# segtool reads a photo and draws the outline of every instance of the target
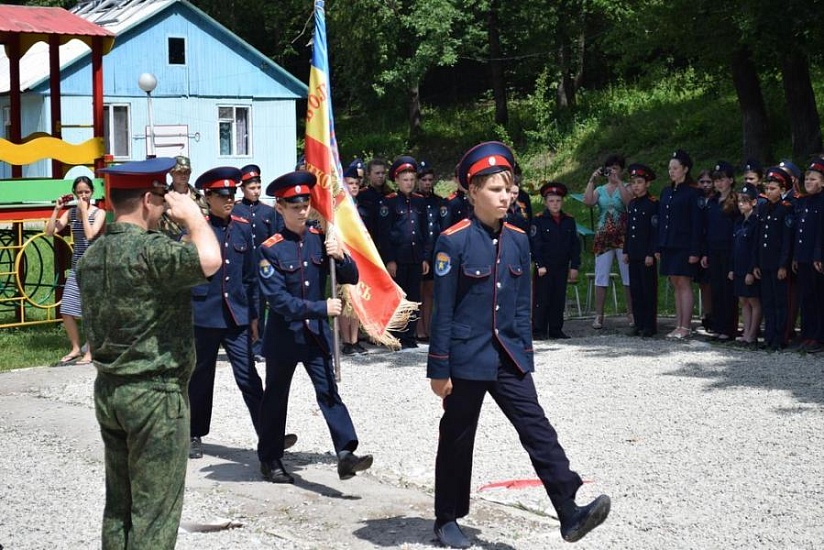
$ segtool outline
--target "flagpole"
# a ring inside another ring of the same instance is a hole
[[[341,381],[340,356],[340,342],[339,315],[333,317],[332,329],[333,343],[333,363],[336,383]],[[329,260],[329,267],[331,290],[331,295],[332,299],[338,298],[337,287],[336,266],[335,259],[330,257]],[[335,229],[333,225],[327,223],[327,239],[332,238],[337,239],[337,236],[332,234]]]

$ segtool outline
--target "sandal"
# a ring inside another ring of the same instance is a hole
[[[83,353],[79,352],[77,353],[70,353],[62,357],[57,363],[57,365],[66,365],[71,364],[78,360]]]
[[[592,323],[592,328],[596,329],[600,329],[603,327],[603,323],[604,317],[603,315],[596,315]]]

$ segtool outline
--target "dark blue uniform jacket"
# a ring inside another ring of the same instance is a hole
[[[624,242],[623,253],[628,255],[630,260],[639,261],[655,255],[658,236],[657,231],[659,204],[658,200],[652,196],[647,194],[641,197],[633,198],[627,206],[627,222]]]
[[[741,278],[748,274],[752,274],[755,267],[758,251],[758,243],[759,223],[757,215],[754,211],[746,220],[743,216],[739,217],[734,226],[733,233],[732,270],[736,278]]]
[[[758,208],[758,215],[760,224],[758,250],[757,266],[762,269],[774,270],[790,267],[792,240],[794,233],[794,222],[792,208],[789,202],[781,201],[774,203],[767,201]]]
[[[736,219],[739,214],[738,209],[734,208],[730,213],[724,212],[723,203],[719,202],[717,194],[708,199],[704,212],[705,216],[705,250],[704,255],[711,251],[729,251],[732,247],[733,232]]]
[[[700,256],[703,227],[702,220],[702,208],[705,203],[705,198],[700,190],[686,183],[682,183],[676,187],[671,185],[663,188],[659,202],[658,227],[658,250],[667,249],[686,249],[690,256]]]
[[[329,258],[326,254],[321,232],[313,227],[307,227],[302,237],[286,228],[263,243],[258,250],[259,271],[261,286],[270,308],[270,314],[265,329],[264,354],[275,353],[280,345],[317,344],[328,354],[332,348],[326,301],[326,278],[329,271]],[[358,284],[358,267],[347,254],[341,262],[336,261],[337,282],[341,284]],[[314,336],[313,340],[306,340],[307,332]]]
[[[576,223],[573,217],[561,212],[559,222],[554,221],[550,212],[546,210],[533,218],[530,230],[530,242],[532,255],[536,268],[545,267],[559,267],[579,269],[581,261],[581,244],[578,237]]]
[[[822,260],[822,212],[824,212],[824,194],[818,193],[813,195],[804,195],[796,198],[794,207],[796,216],[795,225],[795,236],[793,246],[793,257],[795,261],[808,263]]]
[[[399,193],[393,193],[386,196],[380,207],[378,226],[378,246],[382,259],[387,263],[393,261],[397,263],[419,263],[424,260],[429,261],[432,249],[432,245],[426,203],[422,196],[412,192],[409,196]]]
[[[426,375],[433,379],[457,378],[472,380],[497,380],[499,364],[511,365],[523,372],[533,372],[533,350],[531,332],[531,301],[530,252],[527,234],[515,227],[505,223],[499,234],[495,236],[474,217],[460,222],[443,232],[437,242],[434,259],[435,295]]]
[[[244,198],[240,202],[236,203],[233,209],[233,214],[247,220],[251,226],[253,239],[253,245],[256,250],[263,242],[276,233],[282,230],[283,226],[283,220],[279,213],[272,207],[260,201],[253,202]]]
[[[243,218],[232,215],[226,220],[209,214],[209,222],[220,244],[223,262],[219,271],[212,276],[209,283],[192,287],[191,292],[195,326],[210,328],[227,328],[248,325],[250,321],[257,318],[258,285],[250,224]]]

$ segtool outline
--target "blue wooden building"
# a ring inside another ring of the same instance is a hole
[[[93,0],[81,2],[71,11],[115,33],[115,47],[103,59],[106,151],[118,162],[143,159],[153,150],[157,156],[189,155],[195,176],[211,167],[227,165],[240,167],[251,162],[261,166],[264,183],[293,168],[296,160],[297,123],[297,101],[308,94],[304,84],[186,0]],[[76,40],[60,47],[63,140],[78,144],[92,137],[91,64],[90,49]],[[50,131],[49,112],[48,54],[43,44],[33,46],[21,60],[22,116],[22,136]],[[6,137],[10,118],[8,61],[0,51],[0,108]],[[24,167],[23,177],[52,177],[50,162],[42,161]],[[157,84],[150,97],[137,83],[142,73],[154,74]],[[10,166],[0,162],[0,178],[10,178]]]

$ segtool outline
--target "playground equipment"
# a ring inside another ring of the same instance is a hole
[[[5,48],[5,58],[0,58],[0,69],[8,67],[9,125],[8,139],[0,139],[0,161],[11,165],[12,180],[0,180],[0,328],[58,321],[57,310],[71,256],[71,245],[62,236],[46,237],[42,229],[54,206],[54,199],[70,191],[72,181],[63,178],[70,167],[84,165],[96,170],[104,165],[104,121],[102,57],[112,49],[115,35],[101,27],[61,8],[0,5],[0,42]],[[76,38],[91,48],[92,70],[92,138],[80,145],[62,141],[59,46]],[[47,55],[49,66],[49,109],[50,133],[39,132],[22,137],[21,59],[30,51]],[[44,159],[51,159],[53,177],[48,179],[22,179],[22,167]],[[104,198],[102,180],[96,180],[96,199]]]

